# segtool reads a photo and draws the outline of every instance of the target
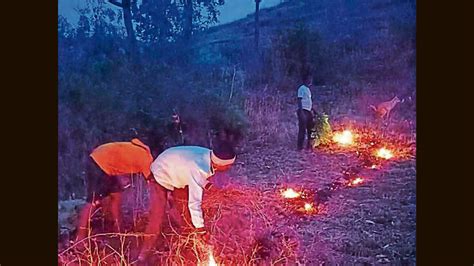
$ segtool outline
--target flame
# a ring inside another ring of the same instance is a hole
[[[377,156],[384,159],[389,159],[393,157],[393,153],[389,150],[385,148],[379,148],[381,149],[377,150],[376,155]]]
[[[211,250],[209,252],[208,265],[211,266],[216,266],[218,265],[215,260]]]
[[[353,144],[353,136],[352,132],[348,130],[344,130],[341,134],[341,132],[335,133],[332,140],[342,145],[349,145]]]
[[[364,179],[360,177],[356,177],[356,178],[350,181],[349,186],[354,186],[359,184],[363,182],[364,180]]]
[[[307,211],[312,211],[313,209],[313,204],[307,203],[304,204],[304,209]]]
[[[287,189],[281,193],[283,197],[288,198],[296,198],[300,196],[300,193],[295,191],[291,188],[289,188]]]

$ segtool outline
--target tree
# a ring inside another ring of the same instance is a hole
[[[256,51],[258,51],[259,45],[259,14],[260,4],[261,0],[255,0],[255,36],[255,45]]]
[[[118,7],[122,8],[123,14],[124,23],[129,41],[132,48],[133,49],[134,49],[136,41],[135,33],[133,27],[132,19],[131,6],[131,0],[121,0],[123,1],[119,2],[116,0],[109,0],[109,4],[110,3]]]
[[[282,30],[278,33],[278,38],[273,42],[275,46],[273,48],[276,53],[275,59],[276,67],[283,72],[285,77],[296,80],[301,80],[301,74],[307,71],[311,73],[315,81],[319,83],[323,82],[324,72],[329,60],[325,51],[326,46],[323,41],[319,32],[313,30],[306,24],[301,21],[295,28]]]
[[[132,5],[132,11],[136,25],[136,32],[141,41],[152,43],[161,43],[166,41],[172,36],[173,26],[176,22],[178,12],[177,11],[176,4],[170,0],[143,0],[140,5]]]
[[[76,34],[78,39],[84,39],[91,36],[91,26],[87,17],[85,14],[80,14],[78,23],[78,27],[76,29]]]
[[[219,13],[218,7],[224,4],[224,0],[141,0],[140,4],[132,5],[132,12],[134,20],[136,24],[136,31],[137,35],[142,41],[150,43],[174,42],[182,39],[185,43],[188,43],[196,31],[204,29],[217,22]]]
[[[189,41],[191,38],[195,29],[199,29],[206,28],[210,25],[215,23],[219,20],[217,19],[219,12],[217,8],[226,2],[223,0],[181,0],[183,7],[183,21],[182,19],[183,36],[185,41]]]
[[[193,0],[183,0],[184,9],[183,14],[183,36],[185,40],[185,41],[189,41],[191,37],[193,30],[193,20],[194,14],[193,16],[194,11],[193,4]]]
[[[71,36],[73,33],[73,28],[66,18],[61,15],[58,15],[58,36],[59,38],[66,37],[66,38]]]

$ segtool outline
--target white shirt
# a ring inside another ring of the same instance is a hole
[[[215,173],[211,168],[211,161],[210,156],[211,150],[203,147],[195,146],[179,146],[167,149],[157,157],[150,167],[156,181],[168,190],[174,190],[174,188],[183,188],[187,185],[189,190],[188,201],[188,206],[191,216],[192,223],[196,228],[200,228],[204,227],[204,222],[201,205],[203,192],[203,189],[208,182],[207,179]]]
[[[298,90],[298,98],[302,98],[302,108],[307,110],[311,112],[312,106],[311,92],[310,89],[305,85],[301,85]]]

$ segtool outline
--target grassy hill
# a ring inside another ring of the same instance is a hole
[[[271,8],[261,10],[260,21],[260,47],[263,59],[266,63],[260,66],[271,73],[263,73],[266,81],[280,88],[287,87],[294,88],[297,84],[286,82],[289,75],[282,57],[282,48],[288,49],[287,54],[297,54],[300,47],[306,49],[311,64],[318,79],[317,86],[337,86],[343,94],[359,94],[363,91],[376,97],[375,101],[382,100],[392,94],[399,94],[399,97],[414,97],[415,85],[415,61],[416,6],[414,1],[398,0],[341,1],[322,0],[320,1],[290,1]],[[200,54],[208,60],[214,60],[220,63],[243,64],[250,57],[254,58],[254,16],[250,15],[246,18],[230,23],[212,28],[197,37],[196,47]],[[288,32],[296,32],[302,26],[307,31],[294,36],[302,42],[307,42],[306,46],[290,45]],[[305,33],[308,38],[316,40],[304,39]],[[299,82],[293,78],[292,82]]]
[[[86,45],[80,47],[81,53],[71,44],[60,46],[59,103],[59,199],[83,197],[85,188],[83,166],[88,151],[98,144],[128,138],[131,127],[146,131],[152,125],[161,127],[168,118],[173,107],[177,106],[183,121],[187,123],[185,135],[190,144],[206,145],[209,129],[224,125],[239,126],[243,133],[235,166],[227,174],[216,176],[217,193],[204,196],[203,208],[219,262],[238,262],[245,265],[277,263],[313,265],[325,264],[380,264],[415,265],[416,160],[412,157],[396,158],[383,164],[379,169],[366,169],[361,173],[367,181],[357,187],[343,187],[332,192],[324,206],[324,211],[314,216],[299,216],[286,211],[276,188],[287,186],[315,191],[320,191],[342,178],[344,169],[360,166],[360,159],[354,151],[333,152],[322,149],[311,152],[296,152],[296,91],[301,70],[308,67],[314,75],[313,100],[317,111],[327,113],[334,128],[356,121],[358,126],[365,123],[375,127],[374,113],[368,107],[396,96],[405,100],[394,108],[389,126],[385,130],[389,135],[413,140],[416,128],[416,26],[414,1],[391,0],[294,0],[260,11],[260,50],[254,50],[254,15],[231,23],[211,28],[196,35],[190,54],[187,49],[143,52],[140,64],[129,63],[121,53],[105,53],[106,47],[116,47],[116,41],[99,43],[93,39],[89,44],[93,52],[88,54]],[[93,242],[103,253],[85,256],[70,249],[62,250],[58,258],[62,263],[89,262],[97,256],[115,262],[131,262],[139,244],[139,238],[130,233],[119,238],[96,237]],[[127,232],[142,232],[146,221],[147,192],[143,180],[139,179],[135,185],[125,193],[124,220]],[[150,265],[162,264],[177,261],[183,238],[167,224],[163,235],[170,245],[156,252],[151,259]],[[59,204],[61,243],[66,245],[74,220],[71,215],[82,200]],[[96,217],[94,233],[102,232],[100,217]]]
[[[211,28],[198,36],[195,45],[202,62],[212,62],[223,67],[223,71],[232,72],[232,66],[242,69],[236,73],[241,83],[248,84],[242,88],[249,106],[253,106],[247,113],[255,123],[250,124],[255,128],[265,125],[256,135],[268,134],[274,136],[296,130],[292,112],[296,105],[294,98],[295,91],[299,83],[299,69],[303,60],[311,68],[315,76],[314,100],[319,112],[327,112],[332,119],[351,116],[360,117],[371,117],[373,114],[367,106],[383,101],[387,101],[396,95],[405,101],[393,116],[415,126],[416,100],[416,1],[396,0],[340,1],[322,0],[320,1],[289,1],[274,7],[261,10],[260,21],[260,53],[254,52],[254,16],[250,15],[243,19],[227,24]],[[264,120],[254,115],[256,109],[262,114],[267,114]]]
[[[189,129],[186,133],[190,143],[202,145],[207,144],[207,133],[211,127],[224,123],[246,127],[242,146],[248,146],[248,141],[258,140],[262,142],[279,141],[291,147],[296,132],[295,109],[295,91],[299,84],[300,69],[304,65],[310,66],[315,76],[314,101],[317,109],[330,115],[331,120],[354,116],[365,117],[373,115],[367,105],[387,100],[396,95],[405,100],[393,115],[395,119],[406,120],[414,126],[416,92],[415,1],[387,0],[347,1],[320,0],[316,1],[289,1],[274,7],[261,10],[260,50],[255,52],[253,38],[253,15],[231,23],[214,27],[195,36],[193,53],[189,59],[180,59],[180,49],[144,52],[141,65],[129,63],[120,52],[120,41],[101,38],[75,43],[67,40],[59,45],[59,183],[60,199],[72,194],[83,195],[83,164],[88,151],[100,143],[126,138],[130,135],[130,127],[145,131],[152,125],[162,127],[174,107],[178,107],[183,120],[188,123]],[[168,61],[162,62],[163,57],[169,57]]]
[[[416,10],[415,1],[409,0],[377,0],[355,1],[351,0],[337,1],[326,0],[314,1],[306,1],[289,1],[271,8],[262,9],[260,15],[261,34],[264,45],[270,45],[268,36],[278,31],[294,27],[297,23],[304,22],[313,29],[319,31],[324,39],[330,43],[351,40],[366,44],[374,43],[396,33],[396,27],[406,27],[412,31],[415,26],[415,14]],[[201,38],[201,43],[205,45],[228,42],[243,41],[249,41],[253,38],[254,14],[240,20],[211,28]]]

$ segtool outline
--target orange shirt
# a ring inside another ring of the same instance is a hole
[[[149,147],[144,144],[138,139],[134,138],[129,142],[114,142],[101,145],[94,149],[90,155],[103,171],[107,174],[112,176],[136,173],[141,173],[147,178],[150,173],[150,166],[153,160]]]

